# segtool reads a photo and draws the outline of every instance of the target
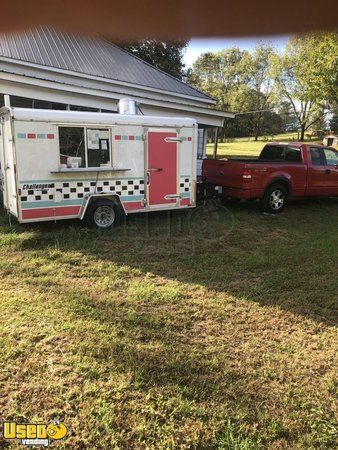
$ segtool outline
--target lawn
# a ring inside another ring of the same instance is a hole
[[[236,138],[223,143],[218,143],[218,151],[217,153],[219,157],[227,156],[237,156],[241,157],[246,156],[258,156],[266,143],[272,141],[280,141],[284,142],[293,141],[297,141],[297,133],[287,133],[279,135],[269,136],[260,137],[256,143],[253,138],[250,139],[246,137],[242,138]],[[209,144],[207,147],[207,155],[211,156],[213,153],[213,144]],[[320,141],[311,141],[315,142],[322,143]]]
[[[335,449],[337,428],[336,415],[337,383],[338,200],[329,200],[298,201],[277,217],[262,214],[256,204],[248,203],[229,207],[208,203],[190,212],[131,217],[126,225],[107,233],[84,229],[81,224],[73,223],[9,226],[4,212],[0,216],[0,347],[0,417],[20,422],[62,420],[70,431],[66,439],[53,444],[58,449],[265,449]],[[0,449],[10,445],[0,439]],[[13,443],[9,448],[23,448]]]

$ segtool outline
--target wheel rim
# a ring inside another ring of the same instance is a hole
[[[285,200],[284,198],[284,194],[281,190],[277,189],[278,190],[275,190],[271,193],[269,202],[272,209],[276,211],[280,209],[281,209],[284,204]]]
[[[113,207],[107,206],[99,206],[95,211],[94,216],[94,220],[95,224],[99,227],[104,228],[111,226],[114,222],[115,218],[115,215]]]

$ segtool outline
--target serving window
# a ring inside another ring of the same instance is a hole
[[[90,167],[99,167],[110,166],[110,129],[106,128],[68,127],[59,127],[60,164],[64,165],[67,167],[79,167],[83,168]]]
[[[81,158],[77,160],[79,161],[78,167],[86,167],[85,148],[85,144],[84,129],[79,127],[59,127],[59,138],[60,160],[60,164],[65,165],[70,161],[70,158]]]
[[[107,165],[110,161],[110,154],[109,129],[87,129],[87,149],[88,167],[99,167],[102,165]]]

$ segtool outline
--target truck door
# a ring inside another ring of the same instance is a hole
[[[2,134],[1,138],[2,142],[2,152],[1,169],[3,180],[3,199],[5,208],[9,210],[13,215],[18,216],[17,201],[16,176],[16,168],[14,152],[14,146],[12,134],[12,126],[10,118],[6,118],[2,125]]]
[[[326,167],[324,155],[322,148],[318,147],[310,147],[310,159],[308,165],[308,172],[307,189],[306,194],[310,196],[316,196],[327,195],[327,188],[326,184],[327,180]]]
[[[328,148],[324,148],[323,150],[325,158],[326,166],[325,172],[327,176],[326,182],[328,189],[328,195],[338,196],[338,151]]]
[[[151,207],[164,207],[178,203],[179,198],[177,177],[178,145],[179,139],[176,131],[172,130],[152,130],[150,129],[147,134],[147,159],[146,163],[147,179],[147,191],[148,205]]]

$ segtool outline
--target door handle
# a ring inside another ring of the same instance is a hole
[[[169,194],[167,195],[166,195],[163,197],[167,200],[181,198],[181,195],[179,194]]]
[[[163,168],[148,168],[148,170],[147,168],[148,172],[158,172],[163,170]]]
[[[167,137],[163,140],[166,142],[182,142],[182,139],[178,137]]]
[[[331,174],[331,170],[330,169],[326,169],[325,172],[325,174]]]

